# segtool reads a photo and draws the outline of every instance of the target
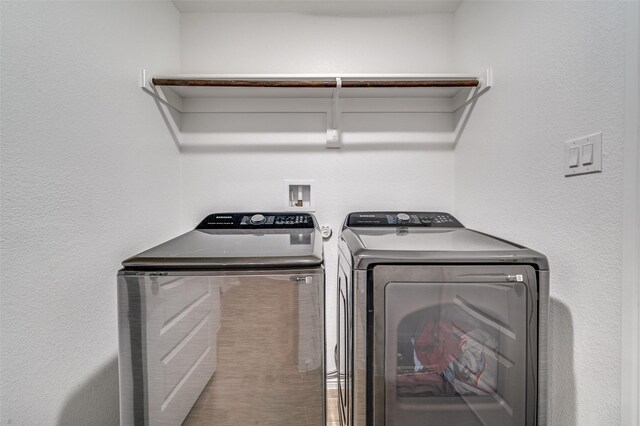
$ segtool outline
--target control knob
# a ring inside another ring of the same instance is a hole
[[[404,213],[398,213],[396,216],[396,217],[398,224],[405,224],[410,222],[411,221],[411,217],[408,214]]]
[[[259,225],[264,223],[266,220],[265,216],[261,214],[254,214],[250,219],[251,224],[255,225]]]

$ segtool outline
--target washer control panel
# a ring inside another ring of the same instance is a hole
[[[416,227],[460,228],[465,227],[450,214],[441,212],[356,212],[349,214],[346,222],[346,226],[351,227],[386,227],[393,226]]]
[[[294,228],[315,228],[315,222],[312,215],[304,213],[221,213],[208,215],[195,229],[271,229]]]

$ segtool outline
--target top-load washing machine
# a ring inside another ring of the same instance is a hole
[[[124,261],[118,279],[120,399],[122,425],[156,426],[161,425],[325,425],[324,273],[322,240],[316,220],[311,214],[271,213],[225,213],[208,215],[194,230]]]
[[[529,426],[546,424],[546,334],[549,274],[547,258],[540,253],[501,239],[468,229],[447,213],[421,212],[360,212],[347,215],[339,241],[338,292],[338,343],[335,353],[339,374],[339,404],[341,422],[348,425],[449,426]]]

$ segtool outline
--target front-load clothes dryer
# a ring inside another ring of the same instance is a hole
[[[466,228],[449,214],[429,212],[361,212],[348,214],[339,241],[338,292],[338,342],[335,353],[339,377],[338,399],[342,424],[386,426],[529,426],[546,424],[546,335],[549,278],[548,263],[544,255],[516,244]]]
[[[121,424],[141,426],[182,425],[325,425],[324,269],[322,240],[315,217],[304,213],[226,213],[209,215],[194,230],[124,261],[118,276],[119,350]]]

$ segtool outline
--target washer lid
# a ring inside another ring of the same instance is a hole
[[[375,264],[426,263],[519,263],[536,264],[541,269],[548,269],[548,262],[545,256],[535,251],[514,243],[502,239],[465,228],[454,218],[446,213],[422,212],[411,212],[402,216],[396,212],[379,212],[363,213],[359,212],[348,215],[340,238],[345,241],[352,256],[352,261],[354,269],[366,269]]]
[[[360,239],[363,248],[374,250],[413,251],[438,251],[442,252],[455,251],[476,251],[515,250],[523,247],[508,242],[487,236],[465,228],[459,229],[426,229],[422,228],[412,229],[369,229],[352,230]]]
[[[209,268],[214,269],[261,268],[315,266],[323,263],[322,240],[314,217],[309,214],[265,213],[233,213],[209,215],[196,229],[125,260],[122,264],[127,268],[143,267],[150,268]]]

